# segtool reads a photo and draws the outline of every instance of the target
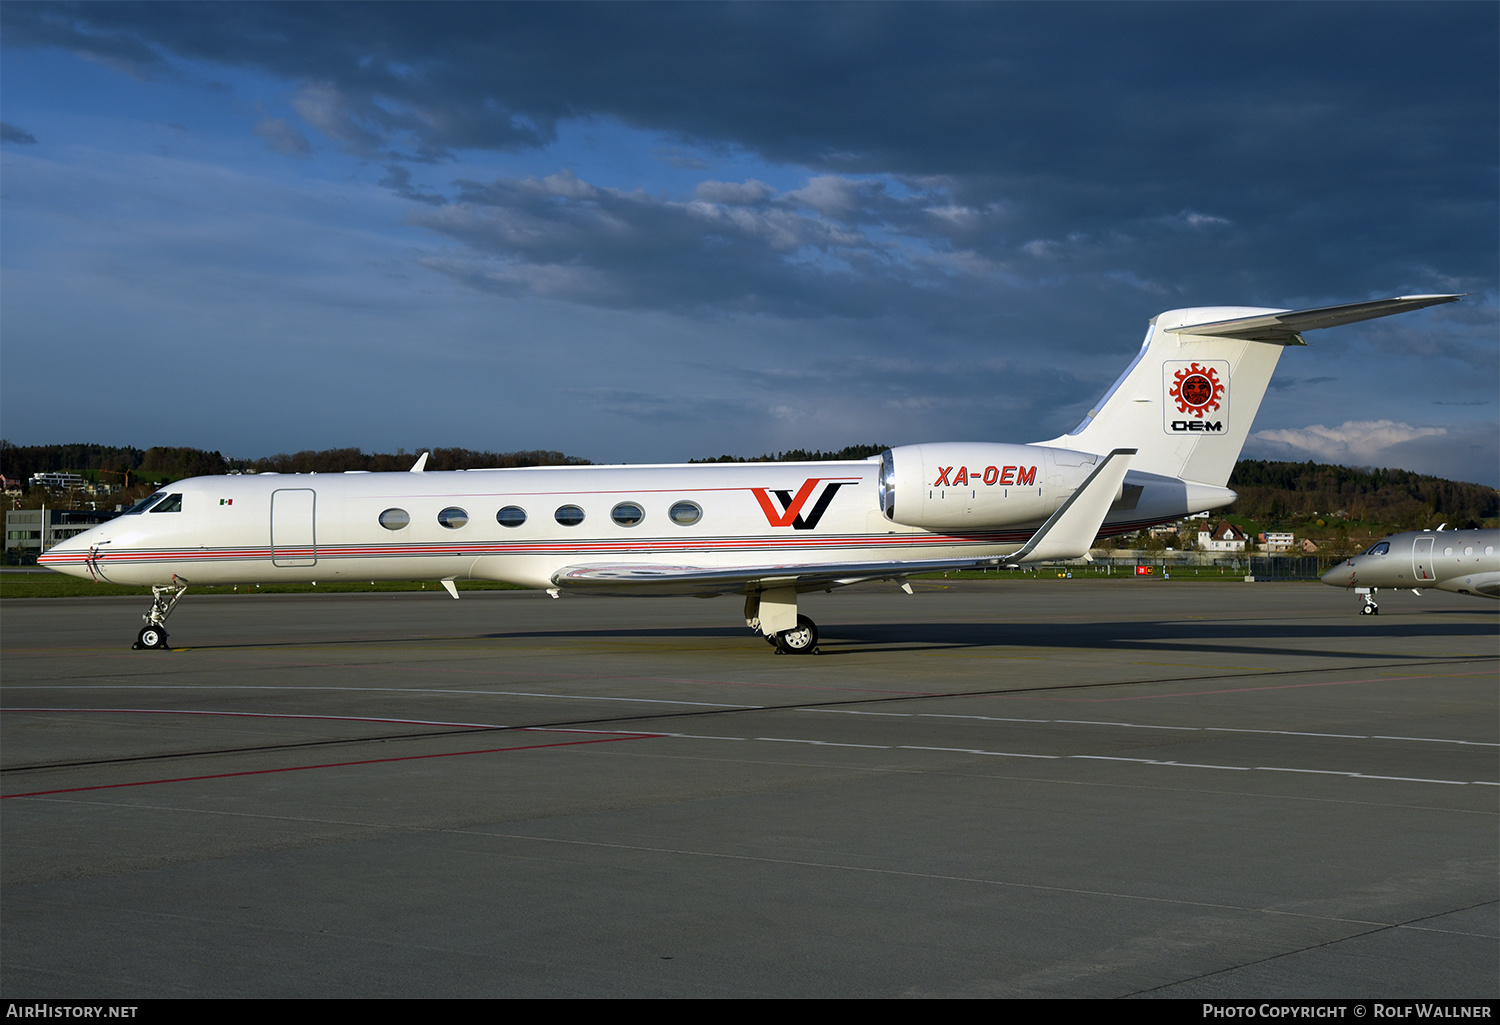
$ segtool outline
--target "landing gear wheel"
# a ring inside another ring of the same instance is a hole
[[[796,627],[776,634],[775,643],[778,653],[785,654],[813,654],[817,652],[818,631],[813,621],[804,615],[798,615]]]
[[[145,649],[166,649],[167,634],[162,628],[154,626],[146,626],[139,632],[137,640],[133,646],[136,650]]]
[[[1371,603],[1365,605],[1361,610],[1361,615],[1378,615],[1379,610],[1377,605]]]

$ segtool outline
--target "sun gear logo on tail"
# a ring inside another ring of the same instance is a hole
[[[771,525],[777,527],[790,526],[798,530],[810,530],[816,527],[838,490],[851,481],[829,481],[805,518],[802,511],[815,491],[817,485],[825,479],[819,478],[807,479],[795,495],[786,490],[751,489]],[[779,512],[771,500],[773,494],[781,507]]]
[[[1222,433],[1228,430],[1229,398],[1229,363],[1225,361],[1207,361],[1201,362],[1167,361],[1163,363],[1164,387],[1164,427],[1167,433]]]

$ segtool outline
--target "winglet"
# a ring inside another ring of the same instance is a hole
[[[1101,525],[1123,482],[1124,476],[1137,449],[1113,449],[1077,490],[1069,497],[1020,550],[1006,560],[1010,565],[1076,558],[1086,555],[1097,535]]]
[[[425,465],[429,455],[429,452],[423,452],[418,458],[409,472],[416,473],[424,472]]]
[[[455,599],[460,599],[454,581],[455,578],[449,578],[442,578],[440,582],[446,591]]]

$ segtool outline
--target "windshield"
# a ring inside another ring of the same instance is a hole
[[[166,492],[159,492],[148,497],[124,511],[121,515],[130,515],[142,513],[146,511],[166,496]]]

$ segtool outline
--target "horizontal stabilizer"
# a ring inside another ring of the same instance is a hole
[[[1137,449],[1113,449],[1073,494],[1069,497],[1020,550],[1005,561],[1013,565],[1083,557],[1092,546],[1111,505],[1119,492],[1129,465]]]
[[[1282,344],[1303,344],[1298,336],[1300,332],[1357,322],[1459,300],[1462,295],[1425,295],[1392,298],[1297,311],[1287,311],[1200,324],[1181,324],[1171,330],[1191,334],[1233,338]]]

